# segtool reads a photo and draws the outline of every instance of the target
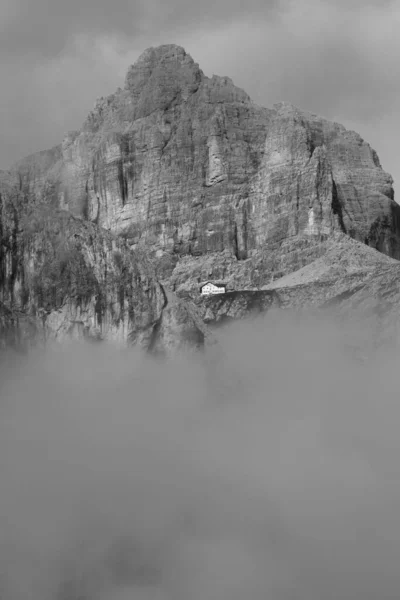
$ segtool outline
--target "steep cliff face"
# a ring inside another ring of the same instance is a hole
[[[138,344],[150,351],[155,343],[164,351],[168,350],[160,339],[158,324],[164,319],[163,312],[167,303],[163,288],[156,280],[153,267],[140,250],[132,252],[124,240],[95,225],[77,218],[67,212],[42,203],[36,204],[22,194],[12,181],[6,183],[3,178],[0,196],[0,337],[6,345],[25,348],[32,342],[48,339],[60,340],[70,337]],[[169,339],[169,347],[178,348],[184,341],[173,322],[164,324],[163,339]],[[186,331],[194,335],[199,332],[194,322],[187,318],[185,323]],[[204,340],[200,335],[197,346]]]
[[[400,258],[400,207],[394,202],[391,176],[383,171],[375,151],[354,132],[285,103],[267,109],[258,106],[227,77],[206,77],[189,55],[179,46],[169,45],[148,49],[128,71],[124,87],[109,97],[100,99],[80,130],[69,133],[59,147],[21,161],[15,168],[21,190],[123,236],[132,248],[145,248],[160,277],[168,281],[177,292],[197,289],[197,282],[208,278],[223,279],[234,289],[261,286],[309,263],[320,255],[320,243],[334,232],[342,232],[392,257]]]
[[[190,56],[179,46],[171,45],[148,49],[128,71],[124,88],[98,101],[80,130],[68,133],[60,145],[22,160],[8,173],[0,173],[0,327],[3,340],[74,336],[137,343],[155,352],[169,352],[182,345],[201,348],[209,336],[201,322],[219,323],[276,306],[320,306],[337,297],[339,304],[369,281],[369,256],[374,263],[400,257],[400,208],[394,201],[391,176],[383,171],[375,151],[354,132],[283,102],[270,109],[259,107],[227,77],[206,77]],[[217,298],[199,298],[199,282],[209,279],[223,281],[229,293]],[[343,267],[356,246],[362,258],[356,269]],[[286,285],[284,277],[298,271],[299,283]],[[196,301],[197,307],[179,300],[173,293]],[[342,265],[336,273],[335,260]]]

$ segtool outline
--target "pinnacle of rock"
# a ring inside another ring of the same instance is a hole
[[[198,64],[194,62],[192,58],[182,47],[172,44],[149,48],[142,53],[134,64],[129,67],[125,81],[125,89],[134,90],[139,85],[141,85],[151,78],[155,79],[164,80],[169,76],[171,86],[177,80],[196,78],[202,73],[199,68]]]
[[[204,76],[198,65],[182,47],[175,45],[164,45],[147,49],[128,70],[125,81],[125,90],[129,91],[136,105],[136,114],[143,116],[160,108],[164,108],[179,97],[186,99],[197,90]]]

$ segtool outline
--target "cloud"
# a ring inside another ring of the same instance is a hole
[[[184,0],[169,0],[165,2],[158,0],[117,0],[112,4],[106,0],[71,0],[67,4],[61,0],[7,0],[2,6],[0,47],[2,51],[19,55],[32,53],[47,57],[53,56],[64,48],[71,35],[86,33],[90,32],[95,35],[114,33],[128,36],[130,40],[139,35],[153,35],[162,28],[166,35],[185,29],[195,30],[222,26],[228,22],[240,21],[244,17],[252,16],[256,20],[264,17],[270,22],[283,12],[312,15],[315,10],[331,12],[332,2],[324,0],[303,3],[300,7],[292,0],[250,0],[245,4],[240,0],[219,1],[205,0],[201,3]],[[377,7],[387,9],[391,1],[381,1],[344,0],[334,3],[342,15],[347,15],[349,11]]]
[[[382,158],[383,167],[398,181],[400,173],[395,157],[396,139],[394,133],[398,120],[399,70],[397,58],[400,48],[394,25],[400,18],[398,2],[378,2],[311,0],[301,3],[285,0],[266,3],[259,0],[202,3],[143,1],[114,3],[81,1],[71,3],[20,0],[2,6],[0,44],[2,52],[0,75],[3,84],[0,102],[0,165],[5,168],[24,155],[60,142],[66,130],[79,128],[97,97],[107,95],[123,84],[126,70],[147,47],[167,43],[182,44],[207,74],[228,75],[258,103],[265,106],[284,100],[343,124],[354,123]]]
[[[284,312],[250,323],[240,323],[221,331],[221,350],[212,356],[154,362],[133,351],[118,351],[107,346],[64,346],[17,362],[2,375],[0,393],[0,583],[4,599],[83,597],[93,600],[215,598],[260,600],[267,597],[304,600],[314,597],[330,600],[398,598],[399,578],[400,527],[397,516],[400,497],[397,383],[394,366],[398,355],[371,356],[367,366],[353,362],[346,350],[353,334],[329,321]]]
[[[158,0],[117,0],[112,4],[106,0],[72,0],[67,4],[61,0],[16,0],[14,4],[9,3],[3,9],[2,20],[3,24],[0,45],[2,51],[20,55],[30,52],[46,57],[53,56],[64,48],[71,35],[90,32],[96,35],[115,33],[127,36],[132,40],[137,35],[152,35],[162,28],[167,35],[181,28],[207,27],[211,24],[220,24],[229,19],[236,19],[249,12],[253,14],[264,14],[271,15],[279,4],[279,0],[249,0],[245,7],[240,0],[232,0],[228,3],[206,0],[201,4],[184,0],[176,0],[165,2]]]

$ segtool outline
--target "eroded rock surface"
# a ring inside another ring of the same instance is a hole
[[[387,256],[400,259],[400,207],[395,203],[391,176],[383,171],[376,153],[357,133],[283,102],[269,109],[256,105],[243,90],[236,87],[228,77],[206,77],[194,60],[179,46],[167,45],[148,49],[127,72],[124,88],[98,101],[80,129],[67,134],[60,145],[21,160],[9,173],[0,173],[2,189],[13,190],[1,207],[0,232],[0,288],[4,311],[11,310],[6,322],[15,322],[16,314],[27,315],[57,338],[66,334],[136,342],[158,351],[184,343],[198,348],[207,338],[200,322],[215,323],[268,309],[272,306],[315,306],[354,291],[368,279],[368,256],[377,263]],[[223,298],[199,298],[199,283],[206,280],[224,282],[228,292]],[[360,250],[359,267],[345,271],[335,263],[345,264],[352,237]],[[286,276],[298,271],[297,277],[312,277],[292,285],[284,284]],[[168,301],[168,294],[175,294],[173,302]],[[342,243],[347,249],[338,255]]]
[[[123,239],[91,223],[75,217],[70,212],[51,207],[47,203],[36,204],[25,198],[17,188],[3,186],[0,205],[0,336],[5,344],[26,348],[31,337],[36,340],[73,338],[112,341],[119,344],[137,344],[150,351],[155,342],[167,352],[169,347],[178,348],[181,343],[181,333],[173,322],[168,324],[162,314],[166,306],[165,292],[155,276],[153,267],[140,250],[132,251]],[[187,316],[185,324],[187,335],[198,333],[198,328]],[[158,323],[164,322],[163,341],[159,339]],[[168,349],[162,342],[168,337]],[[201,345],[203,339],[200,335],[197,345]]]
[[[282,309],[310,310],[315,314],[337,319],[339,323],[345,323],[359,357],[368,357],[378,348],[398,347],[400,340],[400,263],[342,234],[336,234],[325,246],[323,256],[301,269],[266,286],[264,290],[274,291],[277,295]]]
[[[178,293],[193,289],[203,279],[223,279],[235,290],[260,287],[311,262],[320,255],[320,243],[334,232],[342,232],[392,257],[400,258],[400,208],[394,201],[391,176],[383,171],[376,153],[357,133],[286,103],[280,103],[269,109],[259,107],[227,77],[206,77],[190,56],[180,46],[168,45],[148,49],[128,71],[124,88],[98,101],[80,130],[67,135],[61,145],[23,160],[15,168],[20,185],[31,197],[43,199],[125,237],[132,248],[144,248],[154,262],[159,277],[167,280]]]
[[[273,290],[258,291],[250,290],[242,291],[234,291],[219,295],[212,295],[198,298],[196,304],[205,323],[213,325],[221,325],[233,320],[256,316],[266,312],[272,308],[279,308],[281,304],[278,294]]]

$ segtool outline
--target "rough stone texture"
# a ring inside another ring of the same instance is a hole
[[[289,308],[334,306],[337,312],[370,302],[368,293],[380,304],[385,289],[392,289],[399,264],[388,257],[400,258],[400,208],[394,201],[391,176],[383,171],[375,151],[356,133],[283,102],[270,109],[259,107],[227,77],[206,77],[189,55],[179,46],[171,45],[148,49],[127,72],[124,89],[98,101],[80,130],[69,132],[60,145],[22,160],[8,173],[0,172],[0,338],[26,341],[39,334],[62,339],[65,335],[137,343],[156,353],[172,353],[177,347],[198,348],[213,340],[203,323],[217,324],[279,306]],[[199,283],[208,279],[227,284],[227,295],[208,298],[199,297]],[[388,309],[394,315],[394,300]],[[374,282],[382,281],[382,291]]]
[[[305,267],[266,286],[264,291],[274,291],[277,295],[282,309],[309,310],[337,319],[339,324],[345,324],[355,353],[360,358],[367,358],[380,348],[400,347],[400,263],[342,234],[335,234],[325,247],[323,256]]]
[[[168,311],[170,322],[163,316],[167,301],[163,288],[156,280],[153,267],[140,250],[133,252],[122,239],[93,224],[74,217],[69,212],[54,208],[45,203],[37,204],[24,196],[21,191],[3,178],[0,196],[0,336],[3,344],[27,348],[31,337],[61,340],[70,337],[112,341],[118,343],[136,343],[149,350],[156,344],[161,348],[166,342],[165,350],[180,348],[182,328],[176,328],[174,309]],[[203,336],[188,314],[184,325],[186,338],[198,336],[197,347],[202,344]],[[159,322],[163,322],[162,341],[158,333]]]
[[[189,307],[185,302],[177,300],[175,303],[168,302],[165,306],[162,315],[154,330],[154,336],[148,349],[154,354],[159,355],[173,354],[177,349],[194,350],[199,350],[203,348],[205,344],[204,324],[193,327],[193,322]],[[170,335],[173,330],[174,336]]]
[[[195,301],[204,322],[211,325],[221,325],[237,319],[242,319],[256,316],[267,311],[271,308],[275,308],[281,305],[278,294],[274,290],[270,291],[234,291],[219,295],[200,297]]]
[[[342,301],[366,285],[370,280],[378,278],[381,272],[389,266],[397,267],[400,263],[396,260],[392,259],[361,243],[354,240],[343,234],[337,233],[321,246],[321,257],[306,266],[263,287],[264,291],[274,291],[278,294],[282,308],[291,307],[333,305]]]
[[[313,261],[320,256],[321,243],[335,232],[342,232],[390,256],[400,258],[400,208],[394,201],[391,176],[383,171],[375,151],[355,132],[282,102],[271,109],[259,107],[227,77],[206,77],[189,55],[179,46],[169,45],[148,49],[128,71],[124,87],[111,96],[99,100],[79,131],[69,133],[60,146],[21,161],[14,169],[21,188],[32,197],[58,206],[125,237],[133,248],[144,248],[154,263],[159,277],[167,281],[178,294],[189,293],[195,298],[198,282],[207,279],[224,280],[230,289],[258,288]]]
[[[400,262],[391,258],[342,233],[337,232],[322,244],[319,249],[320,257],[304,267],[268,284],[262,290],[228,292],[223,295],[209,296],[203,297],[199,295],[194,301],[203,320],[210,326],[217,326],[235,319],[241,319],[266,313],[271,310],[287,310],[302,313],[306,316],[322,316],[331,319],[347,331],[350,345],[348,349],[351,355],[361,359],[369,358],[379,348],[400,347]]]

